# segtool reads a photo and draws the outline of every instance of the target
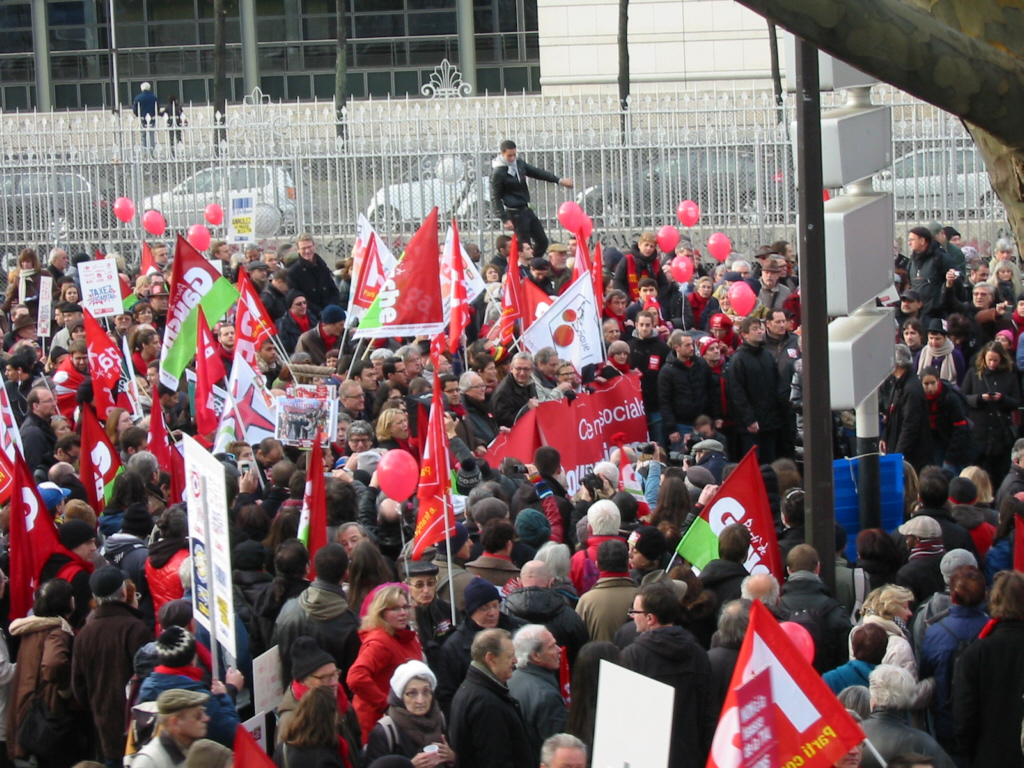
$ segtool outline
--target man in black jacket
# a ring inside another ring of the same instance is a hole
[[[663,426],[673,450],[679,451],[686,435],[693,431],[694,421],[701,415],[709,415],[716,419],[721,419],[720,398],[714,396],[717,392],[710,368],[701,356],[695,354],[694,338],[682,330],[674,330],[669,339],[669,345],[675,353],[658,374],[658,396]]]
[[[487,766],[491,768],[536,768],[538,756],[532,750],[523,713],[507,686],[517,663],[510,633],[501,629],[491,629],[479,633],[474,639],[471,648],[472,663],[452,703],[450,723],[451,746],[457,753],[459,766]]]
[[[948,271],[954,268],[952,260],[933,238],[930,230],[926,227],[916,227],[910,230],[907,243],[911,250],[908,274],[910,281],[910,288],[918,293],[922,300],[921,316],[924,320],[942,317],[942,294]]]
[[[781,605],[794,616],[793,620],[804,625],[816,638],[815,667],[821,674],[848,661],[847,639],[852,628],[849,617],[842,605],[832,597],[827,587],[820,577],[820,559],[815,549],[807,544],[799,544],[790,551],[786,561],[788,577],[782,588]]]
[[[739,333],[743,342],[725,371],[729,405],[741,442],[741,455],[745,455],[752,447],[757,446],[760,463],[772,463],[778,456],[777,450],[790,390],[790,382],[783,382],[774,359],[764,347],[764,327],[760,318],[746,317],[739,324]]]
[[[57,437],[50,423],[51,418],[57,414],[56,400],[52,392],[47,387],[36,387],[30,391],[26,399],[29,412],[21,426],[20,431],[25,459],[29,469],[34,473],[41,472],[41,481],[46,480],[46,474],[55,461],[54,454]]]
[[[288,284],[291,289],[299,291],[305,295],[309,305],[308,309],[310,313],[319,317],[325,307],[331,304],[341,306],[340,294],[331,271],[325,262],[315,251],[315,244],[310,234],[301,234],[297,241],[299,257],[288,270]]]
[[[574,662],[577,653],[590,639],[583,620],[558,592],[551,588],[554,580],[547,563],[537,560],[532,560],[523,565],[519,579],[521,587],[514,590],[507,597],[502,610],[531,624],[543,624],[554,636],[559,646],[566,647],[570,664]]]
[[[535,387],[532,381],[534,366],[533,358],[529,353],[519,352],[513,358],[511,364],[511,375],[506,376],[498,385],[491,396],[491,404],[494,420],[499,427],[512,427],[518,419],[527,410],[536,408],[539,403]]]
[[[889,379],[883,386],[889,393],[887,400],[883,404],[884,432],[880,447],[882,453],[900,453],[918,472],[934,460],[928,411],[928,405],[923,388],[914,369],[912,353],[907,345],[897,344],[895,348],[895,367]]]
[[[663,423],[663,417],[659,408],[658,383],[660,372],[671,352],[669,346],[655,332],[657,321],[656,313],[645,310],[637,313],[635,335],[626,340],[630,348],[630,368],[639,370],[641,374],[641,387],[644,407],[647,417],[649,434],[653,442],[665,445],[665,436],[670,425]]]
[[[668,768],[702,768],[706,762],[717,723],[710,662],[707,654],[688,630],[675,625],[680,616],[680,603],[673,588],[659,582],[644,585],[635,597],[630,614],[635,622],[638,635],[637,640],[622,651],[619,661],[623,667],[673,687],[675,691],[671,743]]]
[[[289,289],[288,276],[288,270],[279,268],[272,276],[268,284],[263,290],[260,295],[261,300],[271,320],[276,323],[289,309],[286,298]]]
[[[499,153],[493,161],[490,182],[490,197],[494,214],[502,220],[504,228],[517,234],[520,245],[532,241],[535,253],[541,256],[547,253],[549,241],[539,219],[530,207],[530,195],[526,180],[530,177],[571,188],[575,185],[570,177],[561,179],[551,172],[531,166],[518,157],[516,145],[512,140],[505,140],[500,144]]]

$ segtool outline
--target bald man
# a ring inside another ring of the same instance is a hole
[[[580,648],[589,641],[589,635],[582,619],[566,601],[567,594],[554,587],[554,579],[547,564],[543,561],[531,560],[524,564],[520,572],[521,587],[515,590],[508,595],[502,610],[531,624],[543,624],[554,636],[558,645],[566,649],[571,665]]]

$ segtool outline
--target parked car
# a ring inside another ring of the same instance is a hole
[[[17,239],[52,241],[86,240],[95,238],[114,223],[109,193],[82,175],[74,173],[44,171],[16,172],[0,174],[0,220],[5,231],[18,233]]]
[[[893,193],[895,211],[917,216],[926,211],[939,220],[954,220],[966,215],[989,214],[993,206],[1003,209],[992,187],[983,161],[975,146],[958,147],[938,146],[918,149],[900,157],[894,162],[891,170],[883,170],[873,177],[874,189]]]
[[[488,187],[488,177],[474,172],[474,162],[453,156],[444,156],[436,160],[420,177],[408,182],[394,184],[378,189],[373,196],[366,210],[367,219],[378,228],[387,225],[394,229],[410,225],[419,226],[435,205],[438,209],[440,221],[454,217],[460,221],[476,220],[479,204],[487,205]]]
[[[272,205],[280,212],[283,229],[293,232],[296,224],[296,189],[290,170],[280,166],[255,165],[224,168],[210,168],[197,172],[169,190],[143,199],[142,211],[153,209],[162,213],[170,230],[184,230],[193,224],[204,223],[204,210],[211,202],[218,202],[228,212],[230,192],[254,192],[256,205]]]

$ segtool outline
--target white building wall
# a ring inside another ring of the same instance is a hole
[[[770,87],[771,68],[766,20],[733,0],[629,0],[629,41],[632,93],[641,94],[686,83],[710,86],[740,84]],[[618,0],[538,0],[541,81],[544,95],[582,92],[616,94]]]

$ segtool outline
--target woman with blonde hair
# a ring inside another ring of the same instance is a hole
[[[980,507],[993,508],[994,496],[991,480],[987,471],[976,465],[964,467],[959,476],[972,480],[978,492],[978,496],[974,506]]]
[[[410,450],[409,439],[410,435],[409,422],[407,413],[396,408],[390,408],[381,412],[377,422],[376,433],[379,447],[387,450],[398,448],[405,450]]]
[[[994,304],[1008,303],[1011,308],[1016,306],[1017,297],[1024,291],[1020,270],[1013,261],[998,261],[992,268],[992,273],[987,282],[995,289]]]
[[[361,644],[358,657],[348,671],[346,682],[353,695],[353,704],[359,720],[364,747],[374,727],[382,716],[387,713],[391,678],[397,668],[408,661],[424,661],[423,653],[417,633],[411,623],[414,607],[405,584],[389,583],[380,586],[370,595],[368,607],[359,630]]]
[[[115,447],[119,445],[120,435],[133,424],[130,412],[123,408],[115,407],[109,413],[105,425],[105,430],[109,439]]]

